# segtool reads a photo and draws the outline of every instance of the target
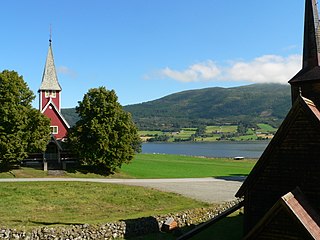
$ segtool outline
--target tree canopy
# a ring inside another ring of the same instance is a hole
[[[132,120],[131,115],[123,110],[121,105],[118,103],[118,99],[114,90],[108,90],[104,87],[90,89],[76,108],[76,111],[79,115],[80,119],[70,131],[68,135],[69,145],[79,157],[83,164],[90,166],[96,171],[106,174],[112,173],[124,163],[127,163],[133,159],[135,152],[140,151],[141,145],[140,139],[138,135],[137,129]]]
[[[40,151],[45,151],[47,143],[50,137],[50,120],[47,118],[37,110],[32,107],[31,103],[35,96],[24,81],[22,76],[19,76],[17,72],[5,70],[0,73],[0,169],[8,168],[11,165],[18,163],[25,158],[26,158],[29,152]]]

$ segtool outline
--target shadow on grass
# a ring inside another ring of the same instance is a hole
[[[76,166],[68,167],[65,171],[68,173],[75,173],[79,172],[83,174],[89,174],[91,173],[100,175],[104,176],[108,176],[114,174],[114,173],[101,167],[97,166],[89,166],[80,165]]]
[[[242,238],[243,230],[242,232],[243,224],[243,214],[238,214],[236,215],[227,217],[218,222],[214,224],[208,228],[188,239],[193,240],[213,239],[226,240],[237,240]],[[172,231],[168,233],[163,232],[159,232],[142,236],[132,237],[125,237],[126,240],[171,240],[176,239],[186,233],[194,229],[197,225],[192,225],[186,227],[180,228]]]
[[[153,217],[142,217],[144,218],[133,219],[121,220],[124,221],[126,223],[126,227],[125,238],[135,237],[140,235],[144,235],[148,233],[156,234],[159,233],[159,227],[157,219]]]
[[[4,164],[0,164],[0,173],[5,172],[10,172],[8,173],[12,174],[11,171],[14,170],[18,169],[21,167],[18,165],[14,165]]]
[[[28,220],[28,222],[36,225],[50,226],[53,225],[83,225],[83,223],[76,223],[72,222],[74,223],[64,222],[50,222],[38,221],[34,221]],[[24,221],[18,220],[13,221],[19,223],[24,223]]]
[[[191,238],[189,239],[192,240],[215,239],[224,240],[234,240],[241,239],[243,234],[243,216],[242,214],[238,214],[236,215],[227,217],[218,222],[214,224],[210,227],[199,233]]]
[[[243,175],[245,174],[230,174],[230,176],[223,176],[215,177],[216,179],[220,179],[228,181],[233,181],[244,182],[244,181],[248,175],[249,174]]]

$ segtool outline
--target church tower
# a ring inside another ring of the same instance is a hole
[[[46,116],[51,119],[51,128],[53,136],[57,139],[62,139],[66,137],[67,131],[70,126],[69,125],[64,118],[61,113],[61,93],[62,89],[58,81],[57,75],[55,67],[52,49],[52,41],[50,37],[49,43],[49,47],[43,74],[41,85],[38,91],[39,95],[39,110]]]
[[[291,85],[292,101],[292,105],[300,94],[301,91],[303,96],[311,100],[318,105],[320,105],[320,39],[320,27],[317,2],[316,0],[306,0],[305,5],[304,37],[303,50],[303,57],[302,68],[289,82]]]
[[[302,68],[290,81],[292,94],[292,107],[273,138],[236,194],[237,197],[243,197],[244,215],[244,239],[320,239],[320,163],[319,159],[320,153],[320,55],[320,31],[318,11],[316,0],[305,0],[305,13],[303,59]]]

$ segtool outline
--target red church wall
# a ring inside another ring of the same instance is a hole
[[[64,124],[62,119],[61,119],[59,115],[50,104],[47,109],[43,112],[44,115],[51,119],[51,123],[50,126],[57,126],[58,128],[58,134],[52,134],[58,139],[60,139],[66,137],[67,133],[67,128]]]
[[[49,96],[47,98],[45,92],[46,91],[40,91],[40,110],[41,110],[45,107],[48,102],[49,102],[50,98]],[[55,96],[56,97],[53,97],[52,92],[53,91],[49,91],[49,95],[51,94],[51,98],[53,103],[55,104],[59,111],[60,111],[60,91],[56,91]]]

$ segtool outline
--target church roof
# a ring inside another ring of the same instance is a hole
[[[301,109],[305,110],[303,114],[307,114],[307,119],[311,122],[316,122],[320,129],[320,111],[312,101],[304,97],[299,96],[296,100],[286,117],[273,138],[252,170],[236,194],[236,197],[243,197],[248,190],[256,183],[259,178],[261,174],[269,163],[269,159],[276,149],[280,144],[286,137],[288,133],[291,129],[291,127],[294,123],[296,117],[299,113]]]
[[[50,42],[44,70],[41,85],[38,91],[43,90],[52,90],[61,91],[62,89],[58,81],[54,61],[52,49],[51,40],[50,41]]]
[[[292,78],[288,83],[291,83],[314,80],[319,79],[320,65],[320,26],[319,19],[318,8],[316,0],[306,0],[305,9],[304,34],[303,59],[302,70]]]
[[[320,239],[320,219],[318,214],[312,206],[305,195],[301,191],[298,187],[280,198],[277,202],[266,214],[259,222],[248,234],[244,239],[255,239],[257,238],[266,231],[270,233],[270,229],[267,228],[271,226],[273,221],[277,221],[278,216],[280,211],[284,211],[287,216],[287,220],[297,224],[304,229],[305,229],[305,233],[309,235],[313,239]],[[294,229],[291,230],[294,231]]]

